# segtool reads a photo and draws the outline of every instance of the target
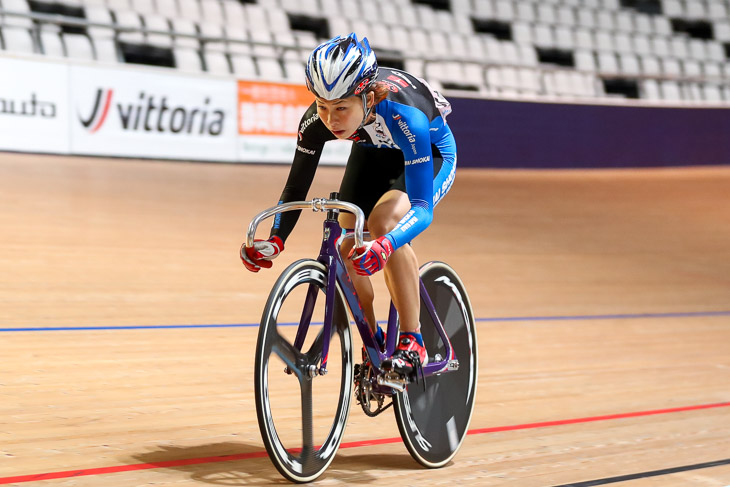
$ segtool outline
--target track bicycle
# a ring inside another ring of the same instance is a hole
[[[245,245],[253,246],[257,225],[266,218],[288,211],[307,209],[326,212],[321,249],[318,258],[297,260],[284,270],[272,288],[261,318],[255,354],[255,399],[259,428],[270,459],[281,474],[291,482],[302,483],[315,480],[329,467],[342,441],[353,394],[367,416],[376,416],[392,405],[401,436],[409,453],[421,465],[431,468],[443,467],[455,456],[467,433],[475,402],[478,369],[477,340],[472,308],[463,283],[453,269],[443,262],[428,262],[420,268],[421,330],[430,361],[409,378],[381,368],[381,363],[395,352],[398,333],[398,314],[391,301],[386,332],[385,352],[381,350],[365,318],[339,249],[345,238],[354,238],[357,249],[363,245],[364,213],[356,205],[338,200],[336,192],[329,197],[281,204],[259,213],[249,224]],[[352,336],[348,311],[361,337],[369,360],[362,364],[354,362]],[[356,221],[354,232],[343,232],[338,222],[339,211],[355,213]]]

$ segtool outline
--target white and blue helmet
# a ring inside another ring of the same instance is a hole
[[[338,36],[322,44],[313,50],[309,57],[306,68],[306,80],[308,88],[317,96],[326,100],[332,100],[365,94],[367,88],[376,80],[378,73],[378,67],[375,55],[366,37],[359,42],[355,33],[351,33],[347,36]]]

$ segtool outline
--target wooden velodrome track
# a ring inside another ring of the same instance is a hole
[[[534,486],[730,486],[730,167],[682,169],[573,171],[496,171],[459,169],[453,190],[438,208],[434,224],[414,245],[421,260],[447,259],[467,283],[478,320],[480,371],[476,409],[466,441],[453,463],[438,471],[419,468],[402,445],[391,413],[368,419],[354,403],[342,448],[328,471],[316,484]],[[46,486],[263,485],[284,483],[263,452],[253,403],[253,351],[261,309],[275,277],[290,261],[317,254],[322,214],[305,214],[274,269],[254,276],[243,269],[237,254],[248,220],[258,211],[275,203],[287,174],[287,167],[181,163],[0,154],[0,484]],[[321,167],[310,196],[324,196],[336,188],[342,169]],[[378,280],[380,318],[385,319],[384,285]]]

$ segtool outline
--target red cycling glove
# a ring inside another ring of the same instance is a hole
[[[391,242],[387,237],[383,236],[371,242],[367,242],[365,246],[351,250],[348,256],[353,262],[357,275],[369,276],[382,269],[383,269],[388,259],[394,250]]]
[[[243,263],[248,270],[253,272],[257,272],[262,268],[270,268],[273,264],[271,261],[279,255],[284,249],[283,242],[279,236],[274,236],[266,240],[255,239],[253,247],[246,247],[244,242],[241,248],[240,255]]]

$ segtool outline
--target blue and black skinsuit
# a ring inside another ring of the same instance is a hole
[[[445,118],[451,110],[449,103],[422,80],[400,70],[380,67],[377,81],[387,84],[389,96],[374,107],[375,120],[364,126],[349,138],[354,141],[340,189],[340,199],[359,205],[367,217],[378,199],[389,190],[396,189],[407,193],[412,207],[394,229],[386,235],[396,249],[408,243],[430,225],[434,207],[449,190],[454,179],[456,164],[456,147],[454,138]],[[319,118],[314,102],[301,119],[298,135],[298,145],[287,182],[280,198],[281,202],[305,200],[315,174],[324,145],[328,141],[337,139]],[[276,235],[285,241],[295,225],[300,211],[279,214],[275,219],[271,234]]]

